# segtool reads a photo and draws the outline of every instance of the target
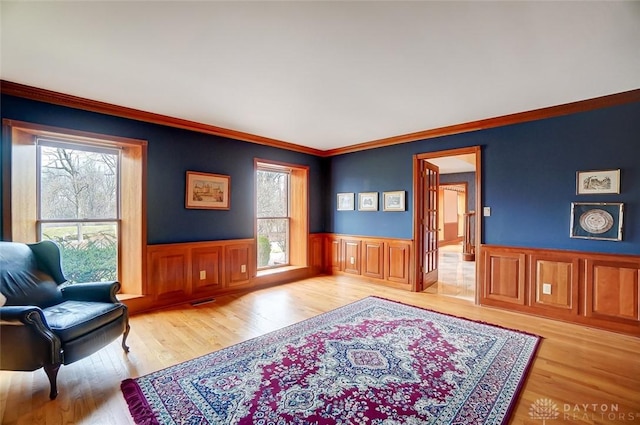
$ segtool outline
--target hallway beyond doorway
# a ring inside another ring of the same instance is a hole
[[[439,273],[437,283],[433,285],[424,291],[426,293],[434,293],[451,296],[471,301],[475,301],[475,289],[476,285],[475,276],[475,261],[462,261],[462,244],[458,243],[439,247]]]

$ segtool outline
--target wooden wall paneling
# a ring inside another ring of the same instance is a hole
[[[233,244],[225,246],[225,257],[226,279],[227,287],[249,286],[251,276],[249,271],[252,270],[250,259],[252,258],[251,256],[252,244],[246,243],[241,243],[239,244]]]
[[[385,265],[384,256],[384,247],[385,245],[383,241],[363,240],[362,243],[362,275],[365,276],[380,279],[384,279],[384,263]]]
[[[640,262],[633,262],[592,259],[586,259],[585,264],[585,299],[585,316],[635,324],[640,324],[639,286]]]
[[[480,303],[634,335],[640,336],[640,256],[482,245],[479,256]],[[155,245],[147,246],[148,301],[141,308],[147,309],[197,300],[209,296],[300,279],[308,276],[309,268],[298,268],[282,275],[271,274],[266,278],[253,276],[255,264],[255,242],[251,239]],[[310,255],[316,267],[354,275],[361,275],[383,285],[411,290],[411,261],[412,241],[329,234],[310,235]],[[551,294],[544,294],[542,288],[545,283],[551,284]],[[205,270],[205,279],[200,279],[200,272]]]
[[[325,243],[326,248],[325,265],[327,274],[330,274],[341,271],[343,269],[342,260],[342,241],[340,238],[333,236],[328,236],[326,244]]]
[[[579,312],[579,258],[573,255],[551,254],[539,254],[535,253],[530,255],[530,264],[529,269],[531,274],[530,283],[530,298],[532,306],[545,309],[557,309],[575,314]]]
[[[324,240],[325,260],[325,270],[328,274],[341,273],[355,274],[378,280],[382,284],[408,290],[414,289],[407,285],[411,285],[412,244],[411,240],[401,240],[382,238],[373,238],[347,235],[325,234]]]
[[[343,271],[347,273],[357,274],[360,275],[361,273],[361,241],[354,239],[342,239],[342,250],[344,261]]]
[[[409,243],[396,241],[391,241],[386,244],[386,254],[385,258],[386,262],[385,273],[385,279],[389,281],[404,284],[409,284],[410,256],[411,251]]]
[[[603,329],[640,336],[640,256],[557,250],[482,245],[479,266],[481,292],[479,303],[539,315]],[[543,294],[543,283],[551,284],[551,294]],[[526,279],[522,278],[523,260],[527,260]],[[520,290],[513,289],[525,287],[525,297],[518,296]]]
[[[324,240],[325,238],[323,234],[312,234],[309,238],[309,248],[310,256],[309,260],[310,272],[312,275],[321,274],[324,270]]]
[[[213,246],[205,248],[195,248],[191,250],[192,267],[191,278],[191,286],[194,294],[205,292],[211,292],[222,288],[224,280],[222,271],[223,255],[223,246]]]
[[[526,276],[525,271],[525,254],[510,250],[502,250],[482,249],[484,278],[482,298],[486,300],[493,300],[506,303],[524,305],[526,300],[525,281]]]
[[[188,248],[178,246],[176,247],[150,250],[148,265],[149,269],[147,274],[149,282],[147,286],[156,300],[168,300],[172,301],[185,297],[191,293],[190,282],[191,267],[190,266],[190,253]]]

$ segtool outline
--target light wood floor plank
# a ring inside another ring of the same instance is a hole
[[[0,418],[3,424],[29,425],[54,424],[120,425],[133,423],[119,388],[122,379],[143,375],[167,367],[300,321],[370,295],[374,295],[454,315],[538,334],[544,337],[512,417],[512,424],[541,425],[543,420],[532,419],[529,414],[532,403],[546,398],[557,405],[560,415],[552,424],[605,424],[640,423],[640,339],[632,337],[500,310],[476,306],[467,301],[436,294],[412,293],[383,287],[350,277],[323,276],[248,293],[220,297],[213,302],[197,306],[185,305],[132,316],[129,343],[131,351],[128,355],[122,352],[119,340],[90,357],[61,368],[58,379],[59,397],[53,401],[48,400],[49,385],[44,372],[0,372]]]

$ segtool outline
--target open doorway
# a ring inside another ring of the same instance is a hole
[[[416,242],[416,290],[447,295],[473,301],[477,301],[477,290],[476,255],[480,232],[477,212],[480,204],[480,147],[471,147],[444,151],[420,154],[414,157],[414,169],[416,173],[414,193],[416,209],[414,237]],[[423,173],[427,168],[430,173]]]
[[[439,200],[438,204],[439,208],[438,244],[441,248],[452,245],[460,245],[464,242],[465,216],[469,210],[467,201],[468,185],[467,181],[452,182],[448,183],[444,181],[446,176],[441,174],[438,194]]]

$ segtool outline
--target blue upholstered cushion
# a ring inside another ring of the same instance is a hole
[[[125,307],[120,304],[106,303],[86,301],[64,301],[59,304],[43,309],[44,315],[49,326],[58,337],[64,342],[72,340],[77,337],[87,334],[114,320],[123,315]]]

